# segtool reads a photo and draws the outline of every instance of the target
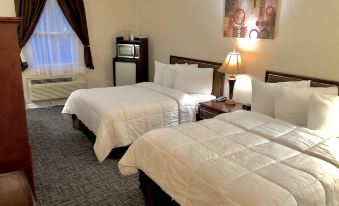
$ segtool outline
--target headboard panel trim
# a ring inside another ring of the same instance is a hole
[[[307,80],[311,80],[311,86],[314,87],[326,87],[337,86],[339,90],[339,83],[338,81],[334,81],[310,77],[299,75],[288,74],[280,72],[273,71],[267,70],[265,76],[265,82],[273,82],[294,81]]]

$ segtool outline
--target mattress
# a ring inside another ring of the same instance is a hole
[[[120,174],[127,175],[137,173],[139,168],[182,206],[187,206],[211,205],[244,206],[339,206],[339,143],[338,138],[329,136],[325,137],[311,130],[293,125],[255,112],[238,111],[220,115],[214,118],[193,123],[182,124],[173,128],[158,129],[146,133],[132,144],[119,163]]]
[[[95,154],[100,162],[104,160],[109,154],[113,148],[126,146],[131,144],[137,137],[146,132],[158,128],[175,126],[181,123],[194,121],[197,98],[183,92],[165,87],[149,82],[146,82],[128,86],[86,89],[77,90],[70,95],[66,102],[62,112],[67,119],[71,114],[75,114],[96,136],[94,147]]]

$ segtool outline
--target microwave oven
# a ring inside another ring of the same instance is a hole
[[[140,48],[138,44],[117,44],[117,56],[123,58],[138,58],[140,57],[140,53],[139,48]]]

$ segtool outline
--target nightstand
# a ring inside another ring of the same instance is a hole
[[[227,113],[239,110],[243,110],[242,108],[243,104],[237,104],[234,106],[225,105],[225,103],[223,102],[218,102],[206,101],[208,102],[203,102],[199,103],[197,118],[197,122],[199,120],[212,118],[218,115],[223,113]]]

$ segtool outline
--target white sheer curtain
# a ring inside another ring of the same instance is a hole
[[[67,21],[58,5],[57,0],[47,0],[44,10],[37,26],[32,36],[22,51],[29,66],[25,71],[24,74],[28,75],[49,76],[71,75],[84,73],[85,67],[83,53],[83,48],[81,42]]]

